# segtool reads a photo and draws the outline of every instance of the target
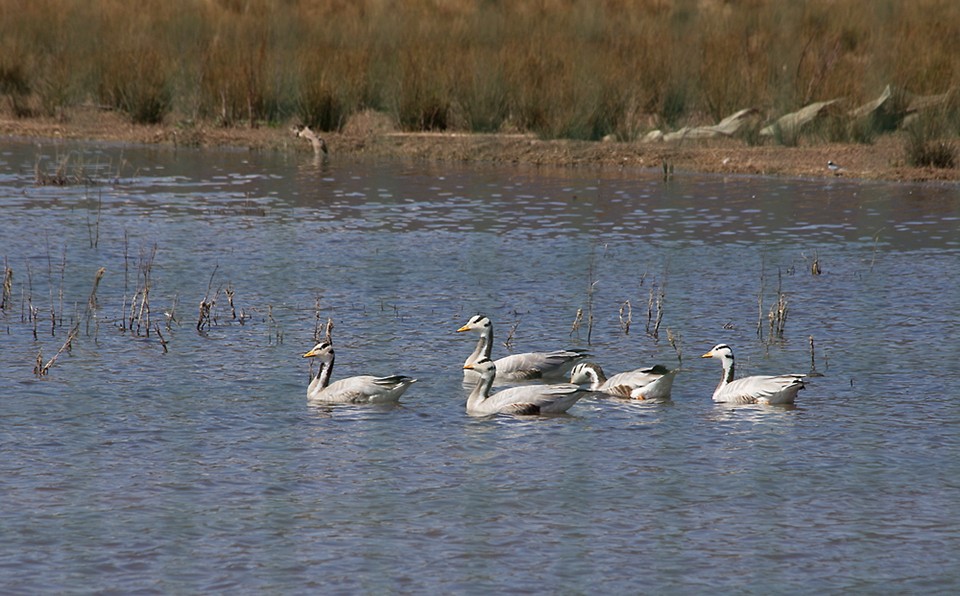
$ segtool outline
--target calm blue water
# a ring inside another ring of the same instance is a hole
[[[379,162],[313,162],[301,156],[4,141],[0,145],[0,255],[14,276],[0,319],[0,546],[0,591],[11,593],[692,593],[955,592],[960,586],[960,366],[955,354],[959,329],[960,188],[855,182],[686,175],[664,184],[653,171],[606,172]],[[656,363],[683,367],[668,404],[582,400],[566,417],[473,419],[465,414],[461,366],[476,339],[454,331],[479,310],[494,319],[498,356],[513,351],[585,347],[609,373]],[[334,376],[401,373],[419,377],[397,408],[311,407],[305,401],[310,365],[300,357],[327,316],[333,319],[338,358]],[[809,372],[812,340],[817,373],[794,408],[717,406],[709,400],[721,370],[698,356],[722,340],[737,351],[740,374]],[[66,158],[67,170],[96,180],[94,185],[36,186],[35,163],[51,173]],[[781,289],[788,311],[784,338],[770,338],[765,318]],[[41,379],[32,370],[53,358],[75,326],[76,336]],[[646,318],[661,294],[662,321],[656,338]],[[209,323],[198,333],[199,303],[215,300]],[[96,271],[106,269],[89,307]],[[579,308],[585,321],[571,330]],[[627,334],[620,316],[633,318]]]

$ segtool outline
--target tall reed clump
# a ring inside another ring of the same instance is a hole
[[[481,133],[498,132],[505,129],[510,116],[509,99],[504,61],[500,58],[505,49],[498,46],[504,24],[502,16],[494,11],[492,6],[488,5],[475,17],[476,23],[463,25],[459,35],[462,47],[460,51],[453,54],[452,59],[454,63],[450,81],[451,95],[451,123],[454,127]]]
[[[80,3],[63,0],[8,0],[0,4],[0,92],[8,96],[16,116],[40,115],[60,118],[65,109],[84,99],[90,79],[91,68],[95,61],[91,59],[90,50],[95,42],[91,34],[90,11]]]
[[[327,131],[342,129],[351,115],[369,109],[386,112],[389,108],[387,98],[390,92],[389,85],[395,75],[397,55],[402,46],[396,39],[405,21],[404,15],[417,6],[415,2],[397,6],[368,2],[347,3],[321,2],[299,5],[291,16],[290,30],[296,41],[290,44],[289,65],[291,69],[292,111],[302,123],[314,129]]]
[[[396,62],[392,69],[396,73],[387,81],[389,92],[385,95],[386,106],[402,128],[410,130],[444,130],[450,127],[451,103],[448,75],[451,73],[440,64],[444,56],[435,49],[431,43],[410,43],[405,51],[398,53]]]
[[[100,94],[105,103],[126,113],[132,122],[140,124],[155,124],[162,123],[171,110],[173,102],[169,65],[161,53],[145,44],[134,44],[140,46],[120,53],[110,53],[110,58],[104,58]]]
[[[635,7],[620,12],[620,7],[601,3],[539,4],[530,2],[502,8],[499,51],[486,59],[487,64],[500,64],[499,79],[505,87],[497,99],[506,111],[502,121],[511,128],[533,132],[543,137],[597,140],[609,135],[632,139],[650,122],[649,116],[670,105],[669,94],[663,91],[663,77],[671,73],[675,54],[668,49],[657,52],[657,36],[666,33],[663,22],[650,17],[651,8]]]
[[[29,104],[30,85],[22,60],[10,59],[6,53],[0,50],[0,96],[7,96],[12,113],[16,117],[27,117],[33,114]]]
[[[201,115],[214,118],[218,124],[228,126],[242,123],[253,127],[263,122],[276,122],[290,115],[294,108],[294,88],[295,56],[298,48],[311,42],[300,25],[294,8],[277,9],[276,3],[263,0],[254,0],[243,3],[221,3],[220,8],[210,4],[199,14],[203,35],[197,49],[200,54],[195,75],[199,89],[198,108]]]
[[[960,111],[955,106],[952,114],[945,110],[933,113],[919,115],[906,125],[905,150],[905,157],[908,164],[915,167],[952,168],[957,167],[957,149],[955,143],[948,138],[956,138],[960,130]]]
[[[360,110],[363,105],[366,87],[364,74],[368,58],[365,49],[337,51],[337,47],[324,47],[317,45],[305,49],[297,55],[296,93],[295,97],[296,113],[302,123],[316,130],[327,131],[337,131],[342,129],[350,115]],[[341,60],[331,61],[329,55],[339,55]]]
[[[178,77],[189,71],[190,57],[174,34],[181,27],[179,7],[150,0],[138,6],[106,3],[101,11],[91,11],[94,17],[90,19],[99,39],[93,52],[95,91],[99,103],[125,112],[133,123],[154,124],[163,122],[173,109],[177,95],[176,82]]]

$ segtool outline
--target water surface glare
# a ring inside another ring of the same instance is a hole
[[[960,189],[944,186],[679,174],[667,184],[650,170],[613,172],[338,160],[320,164],[301,156],[84,144],[32,144],[7,139],[0,144],[0,248],[11,279],[0,313],[0,372],[5,386],[0,414],[0,587],[11,593],[294,593],[675,593],[954,592],[960,587],[960,428],[958,338]],[[659,404],[584,399],[563,417],[475,419],[465,415],[461,365],[476,337],[454,331],[478,311],[495,321],[495,354],[555,348],[587,348],[608,373],[659,363],[682,367],[669,403]],[[304,399],[311,368],[301,357],[328,316],[335,320],[336,378],[357,374],[408,374],[419,378],[396,407],[316,407]],[[734,346],[740,375],[817,371],[793,408],[713,405],[720,365],[698,356],[720,341]],[[95,184],[36,186],[37,161],[86,174]],[[784,338],[771,340],[766,318],[781,291],[788,302]],[[43,379],[33,374],[39,362],[54,360]],[[200,301],[214,303],[208,320],[200,320]],[[58,354],[73,327],[75,340]]]

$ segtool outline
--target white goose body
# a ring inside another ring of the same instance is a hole
[[[600,365],[590,362],[582,362],[575,365],[571,372],[570,383],[581,385],[589,383],[592,391],[604,393],[616,397],[644,400],[661,400],[670,399],[672,386],[678,370],[670,370],[660,365],[619,373],[607,379]]]
[[[502,389],[491,395],[490,391],[497,373],[495,363],[483,357],[479,362],[464,365],[465,369],[474,371],[480,375],[476,385],[468,397],[466,405],[466,413],[476,416],[487,416],[501,413],[519,415],[559,414],[565,412],[589,392],[577,385],[569,384],[541,385],[526,385]]]
[[[718,344],[701,358],[718,358],[723,366],[723,375],[713,394],[713,401],[734,404],[762,404],[767,405],[792,404],[800,390],[804,388],[804,375],[794,374],[774,376],[762,375],[734,379],[735,365],[732,349],[725,344]]]
[[[587,356],[582,352],[566,350],[556,350],[548,352],[532,352],[513,354],[494,361],[496,368],[496,383],[502,383],[547,378],[564,379],[567,370],[578,360]],[[477,314],[456,331],[460,332],[475,331],[480,334],[476,347],[464,363],[465,375],[472,379],[477,377],[468,365],[477,363],[482,359],[491,359],[493,340],[492,323],[488,317]]]
[[[307,393],[309,401],[320,403],[361,404],[376,404],[395,403],[416,379],[401,375],[378,377],[368,375],[354,376],[329,383],[334,364],[334,353],[332,345],[327,341],[319,343],[311,350],[303,355],[304,358],[319,358],[320,368],[317,375],[309,384]]]

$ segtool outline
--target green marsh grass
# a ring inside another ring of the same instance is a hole
[[[16,116],[37,114],[61,118],[68,107],[91,104],[120,110],[136,123],[211,123],[223,126],[278,125],[295,118],[317,130],[339,130],[351,115],[369,109],[385,112],[404,130],[521,131],[545,137],[636,139],[645,129],[713,123],[741,108],[758,107],[771,120],[811,102],[843,97],[851,108],[877,97],[887,84],[924,96],[960,86],[960,4],[950,0],[875,0],[866,11],[858,0],[809,0],[801,3],[772,0],[519,0],[499,3],[464,0],[412,0],[405,2],[321,0],[147,0],[143,2],[59,0],[7,0],[0,4],[0,91],[3,108]],[[821,133],[829,139],[843,134],[869,142],[875,130],[863,124],[853,129],[837,128]]]

